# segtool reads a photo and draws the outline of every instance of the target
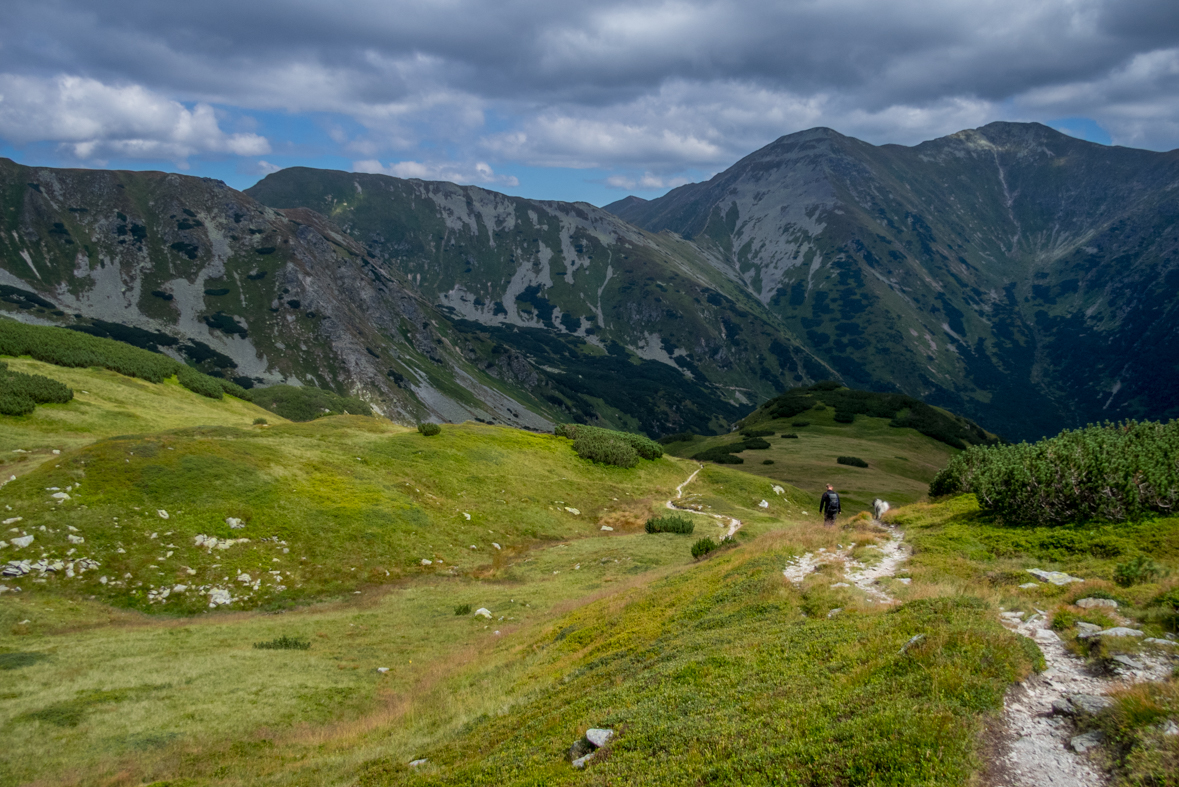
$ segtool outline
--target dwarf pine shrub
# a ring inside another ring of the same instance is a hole
[[[615,431],[579,424],[562,424],[555,427],[554,434],[574,440],[574,450],[579,456],[596,462],[630,468],[635,466],[640,458],[650,460],[661,458],[664,450],[660,444],[644,436],[632,433]]]
[[[869,466],[867,462],[860,458],[852,456],[839,456],[836,460],[838,464],[857,467],[866,468]]]
[[[692,557],[698,560],[717,548],[717,544],[709,538],[703,538],[698,540],[692,545],[691,550]]]
[[[646,533],[663,533],[661,532],[690,535],[694,530],[694,523],[689,517],[682,515],[672,515],[660,517],[654,517],[647,520],[645,527]]]
[[[441,428],[439,424],[428,422],[422,422],[417,425],[417,430],[423,435],[428,437],[440,434]]]
[[[982,508],[996,514],[1000,520],[1042,525],[1053,525],[1091,519],[1123,521],[1154,513],[1170,515],[1179,510],[1179,421],[1166,423],[1127,421],[1064,431],[1057,436],[1029,444],[974,447],[952,458],[948,466],[937,474],[930,486],[930,496],[973,492]]]
[[[1129,561],[1117,564],[1114,571],[1114,580],[1123,587],[1129,587],[1133,585],[1154,581],[1162,576],[1164,572],[1163,568],[1145,555],[1139,555]]]
[[[471,604],[466,604],[456,605],[454,609],[454,614],[457,616],[462,616],[469,615],[472,610]]]
[[[41,375],[31,375],[8,370],[7,364],[0,362],[0,415],[26,415],[33,411],[36,404],[57,403],[65,403],[73,399],[73,391],[67,386],[57,381]]]

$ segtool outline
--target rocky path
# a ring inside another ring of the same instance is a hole
[[[725,536],[731,538],[742,525],[741,520],[731,517],[714,514],[688,507],[675,505],[675,501],[683,499],[683,491],[697,476],[703,468],[701,464],[685,481],[676,488],[675,495],[672,499],[667,500],[665,505],[667,509],[706,516],[719,520],[727,529]]]
[[[988,787],[1043,787],[1048,786],[1095,787],[1109,783],[1105,774],[1091,765],[1083,750],[1097,743],[1086,736],[1078,737],[1069,713],[1078,706],[1100,709],[1107,702],[1103,696],[1120,683],[1162,680],[1171,668],[1165,659],[1150,658],[1143,654],[1136,657],[1142,668],[1127,670],[1115,678],[1094,674],[1085,662],[1070,653],[1050,626],[1050,621],[1045,613],[1038,611],[1025,621],[1020,613],[1002,613],[1001,620],[1007,628],[1037,642],[1047,662],[1047,670],[1010,689],[1005,699],[1003,723],[999,731]]]
[[[801,584],[805,577],[824,564],[838,562],[843,564],[846,581],[865,592],[869,599],[878,603],[893,604],[897,601],[877,584],[880,578],[894,576],[900,564],[907,559],[909,552],[903,543],[904,533],[893,526],[874,521],[878,525],[890,530],[890,539],[883,545],[878,547],[883,557],[872,565],[866,565],[851,557],[851,551],[856,546],[854,542],[837,550],[805,554],[792,560],[783,571],[783,575],[794,584]]]

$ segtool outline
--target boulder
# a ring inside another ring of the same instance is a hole
[[[1104,733],[1099,730],[1095,730],[1081,735],[1074,736],[1070,741],[1070,747],[1078,753],[1084,753],[1098,746],[1104,741],[1105,737]]]
[[[244,529],[245,525],[243,521],[239,518],[233,517],[229,517],[225,519],[225,523],[232,529]]]
[[[612,729],[592,728],[586,731],[586,738],[596,749],[606,745],[614,737],[614,733]]]
[[[427,559],[421,559],[420,563],[421,563],[422,566],[428,566],[432,565],[433,560]]]
[[[1138,670],[1143,669],[1145,665],[1138,661],[1126,655],[1116,655],[1110,660],[1122,668],[1134,670]]]
[[[609,526],[604,525],[599,529],[602,531],[612,532],[613,528]]]
[[[1080,634],[1078,638],[1087,639],[1110,636],[1119,637],[1140,637],[1144,636],[1144,631],[1119,626],[1090,633]]]
[[[759,502],[758,506],[764,509],[768,509],[769,505],[768,501],[764,499]]]
[[[1158,638],[1152,638],[1144,638],[1143,642],[1147,644],[1160,645],[1172,647],[1179,647],[1179,642]]]
[[[1112,706],[1113,702],[1110,698],[1098,695],[1084,694],[1074,694],[1067,697],[1067,701],[1074,710],[1074,713],[1078,712],[1090,715],[1095,715]]]
[[[1084,582],[1084,580],[1079,578],[1073,577],[1063,572],[1053,571],[1047,571],[1040,569],[1030,569],[1026,572],[1045,582],[1060,586],[1075,582]]]
[[[72,534],[67,534],[67,540],[72,544],[81,544],[85,541],[84,537]]]
[[[409,766],[415,768],[425,764],[428,762],[428,758],[421,758],[410,761]]]
[[[1060,640],[1059,636],[1054,632],[1049,629],[1037,629],[1034,635],[1035,641],[1042,643],[1048,643],[1059,642]]]
[[[475,616],[483,617],[487,619],[492,619],[492,614],[489,609],[483,608],[478,608],[474,613]]]
[[[1024,589],[1033,589],[1039,587],[1039,583],[1030,582],[1019,585],[1019,588]]]
[[[1102,630],[1100,626],[1086,622],[1081,621],[1076,623],[1076,627],[1080,635],[1081,634],[1089,634],[1098,632]]]
[[[1111,599],[1089,597],[1078,600],[1074,602],[1075,606],[1086,609],[1101,608],[1105,608],[1118,609],[1118,603]]]
[[[160,509],[157,511],[157,515],[162,519],[166,520],[170,518],[169,514],[166,510]]]
[[[70,499],[70,494],[63,492],[56,492],[50,496],[60,502]]]
[[[593,752],[590,753],[573,760],[572,761],[572,767],[579,769],[583,769],[589,759],[593,756]]]
[[[12,545],[19,548],[23,548],[29,546],[36,539],[32,534],[14,538],[11,539]]]
[[[580,515],[580,510],[575,508],[569,507],[565,507],[564,511],[565,509],[569,513],[573,515]]]

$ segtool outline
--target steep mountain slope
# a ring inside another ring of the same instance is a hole
[[[422,295],[438,304],[483,352],[512,347],[531,358],[550,381],[549,402],[577,420],[600,413],[629,426],[657,434],[683,429],[719,429],[739,415],[741,407],[798,383],[830,377],[831,371],[805,351],[719,257],[672,236],[649,234],[587,204],[532,201],[470,187],[373,175],[294,168],[269,175],[246,193],[279,210],[300,207],[321,212],[410,278]]]
[[[785,136],[705,183],[685,185],[654,201],[625,199],[606,208],[652,232],[671,231],[725,260],[745,286],[851,386],[906,392],[954,409],[1009,437],[1034,437],[1068,426],[1106,418],[1179,416],[1179,347],[1174,294],[1179,286],[1178,154],[1105,147],[1073,139],[1038,124],[995,123],[911,147],[873,146],[823,128]]]
[[[469,362],[450,340],[450,324],[369,251],[315,212],[297,210],[281,212],[266,207],[217,181],[156,172],[114,172],[28,168],[0,159],[0,313],[28,322],[61,324],[159,350],[246,385],[280,382],[303,383],[362,395],[385,413],[405,421],[432,416],[456,421],[474,417],[545,428],[545,403]]]

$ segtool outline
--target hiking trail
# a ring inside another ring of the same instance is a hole
[[[903,542],[904,532],[891,525],[884,524],[878,520],[872,520],[873,524],[891,531],[890,538],[885,544],[876,547],[883,556],[874,565],[866,565],[850,556],[857,543],[853,542],[834,551],[821,550],[817,553],[807,553],[791,561],[783,571],[783,575],[794,584],[799,585],[811,573],[825,563],[843,563],[845,580],[866,594],[871,601],[893,605],[897,601],[877,584],[881,578],[894,576],[900,564],[908,558],[909,553]]]
[[[666,501],[666,509],[704,515],[719,520],[722,526],[727,526],[725,537],[732,538],[742,525],[741,520],[735,518],[708,512],[694,508],[675,505],[675,500],[682,500],[684,488],[694,480],[703,468],[702,463],[687,479],[676,488],[674,497]]]

